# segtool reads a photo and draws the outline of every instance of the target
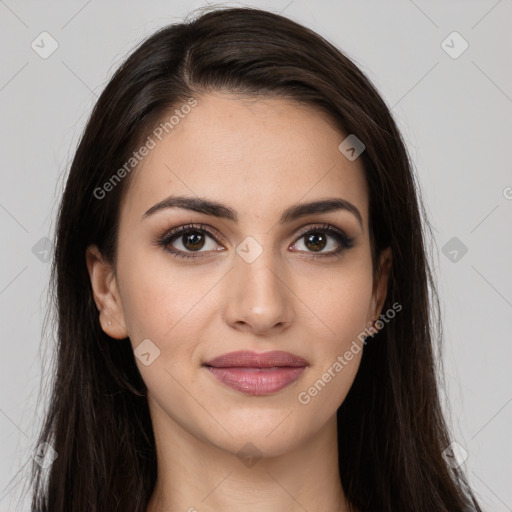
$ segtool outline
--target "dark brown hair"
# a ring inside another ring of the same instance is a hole
[[[49,406],[37,443],[49,443],[59,456],[46,471],[34,461],[32,472],[33,492],[32,508],[40,512],[145,512],[156,481],[157,467],[155,444],[144,383],[138,370],[129,340],[114,341],[101,329],[85,262],[86,247],[96,243],[105,258],[115,264],[120,199],[131,179],[128,175],[100,200],[95,193],[126,161],[164,115],[192,97],[199,99],[210,91],[225,91],[252,97],[282,96],[324,111],[343,134],[354,134],[366,145],[361,157],[369,190],[371,236],[374,265],[381,250],[391,246],[393,259],[384,311],[396,302],[404,306],[400,314],[367,343],[355,381],[337,413],[340,480],[349,501],[361,511],[399,512],[460,512],[479,507],[461,470],[448,468],[441,453],[451,443],[438,396],[436,348],[441,339],[439,303],[429,265],[425,241],[428,227],[412,167],[403,141],[390,112],[370,81],[349,58],[314,32],[282,16],[254,8],[231,8],[208,11],[193,19],[161,29],[142,43],[118,69],[97,101],[73,159],[58,216],[52,278],[57,324],[56,357]]]

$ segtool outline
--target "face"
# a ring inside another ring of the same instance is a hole
[[[284,99],[251,100],[221,93],[199,97],[197,105],[151,150],[133,176],[121,205],[116,273],[100,256],[95,247],[88,248],[87,262],[103,329],[115,339],[129,338],[137,356],[136,362],[148,389],[148,398],[153,421],[179,428],[206,443],[234,453],[250,441],[266,457],[282,454],[317,434],[332,419],[353,383],[363,351],[352,350],[352,356],[339,371],[340,357],[350,351],[361,332],[379,316],[385,296],[390,257],[387,251],[381,259],[383,273],[373,276],[368,225],[368,191],[360,159],[350,161],[337,149],[344,137],[321,112]],[[215,363],[215,357],[246,350],[250,353]],[[325,200],[333,201],[315,209],[297,207]],[[170,197],[182,197],[182,203],[164,202]],[[196,200],[192,206],[184,198]]]

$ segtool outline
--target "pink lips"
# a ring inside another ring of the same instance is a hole
[[[250,395],[263,395],[272,393],[280,390],[297,380],[308,365],[307,360],[286,352],[276,351],[261,353],[246,351],[239,351],[225,354],[205,363],[204,366],[220,381],[231,388]]]

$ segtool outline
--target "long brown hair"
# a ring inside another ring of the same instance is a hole
[[[158,475],[155,444],[144,383],[137,368],[129,340],[113,341],[101,329],[85,262],[85,247],[96,243],[105,258],[115,264],[120,199],[130,180],[129,174],[100,199],[97,192],[128,159],[166,114],[181,104],[212,91],[226,91],[252,96],[284,96],[326,112],[343,134],[354,134],[366,145],[361,157],[370,195],[370,229],[374,264],[383,248],[392,248],[393,259],[384,311],[399,302],[404,310],[366,344],[357,376],[337,414],[340,479],[349,502],[362,511],[396,512],[409,511],[461,512],[480,509],[461,470],[448,467],[441,453],[451,442],[438,398],[436,347],[441,339],[439,302],[429,264],[426,236],[429,229],[413,169],[405,145],[389,110],[370,81],[349,58],[316,33],[280,15],[253,8],[228,8],[211,10],[185,22],[164,27],[144,41],[119,68],[98,99],[74,156],[58,215],[52,271],[52,292],[57,314],[57,338],[55,368],[47,413],[37,443],[48,443],[59,456],[46,470],[34,461],[32,472],[33,491],[32,508],[39,512],[129,512],[145,512]]]

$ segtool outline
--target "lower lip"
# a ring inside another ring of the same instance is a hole
[[[226,385],[238,391],[251,395],[264,395],[276,392],[286,387],[299,378],[306,367],[286,367],[264,368],[230,367],[220,368],[207,366],[206,368],[220,381]]]

